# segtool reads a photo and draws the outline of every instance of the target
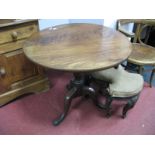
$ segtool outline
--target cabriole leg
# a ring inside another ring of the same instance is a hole
[[[53,121],[53,125],[57,126],[58,125],[62,122],[67,115],[68,112],[71,104],[72,98],[73,100],[74,96],[75,98],[78,92],[77,88],[75,87],[71,89],[65,97],[64,106],[64,111],[59,117],[59,118]]]
[[[133,97],[130,99],[129,99],[128,103],[124,106],[122,114],[122,118],[125,118],[128,111],[128,110],[132,109],[135,105],[139,97],[139,95],[138,95],[134,97]]]
[[[110,96],[109,95],[106,99],[105,110],[106,108],[106,117],[110,117],[111,115],[111,111],[112,97]]]

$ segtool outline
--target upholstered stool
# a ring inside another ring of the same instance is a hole
[[[100,83],[99,84],[100,89],[105,89],[106,91],[106,104],[105,102],[106,115],[109,116],[111,115],[111,104],[113,99],[127,99],[128,101],[126,105],[125,105],[123,109],[122,115],[123,119],[125,117],[128,110],[134,107],[134,106],[138,99],[140,93],[143,87],[143,83],[144,83],[143,77],[139,74],[135,73],[130,73],[125,70],[124,69],[120,64],[117,68],[112,68],[105,70],[92,73],[92,77],[95,79],[96,83]]]

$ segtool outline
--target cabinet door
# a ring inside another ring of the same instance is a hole
[[[22,49],[21,49],[11,52],[0,55],[0,69],[1,73],[0,80],[0,86],[2,90],[0,90],[0,93],[8,89],[9,86],[14,83],[18,81],[20,81],[33,76],[40,74],[44,73],[43,72],[42,68],[37,66],[37,65],[28,60],[24,54]]]
[[[8,90],[11,83],[11,80],[10,82],[9,77],[7,73],[9,72],[9,67],[7,63],[7,59],[2,55],[0,55],[0,93],[2,93]]]

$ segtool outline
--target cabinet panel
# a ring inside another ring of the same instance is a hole
[[[29,60],[26,57],[23,53],[23,49],[22,49],[24,41],[34,33],[38,31],[38,20],[31,20],[27,19],[23,20],[13,20],[7,19],[1,20],[0,18],[0,107],[5,104],[19,96],[24,94],[31,93],[38,93],[49,89],[49,82],[47,78],[45,77],[43,68],[33,63]]]
[[[15,42],[12,42],[4,44],[3,43],[0,47],[0,54],[2,54],[12,51],[22,48],[25,40],[23,39]]]
[[[7,61],[6,68],[9,68],[7,73],[6,71],[6,73],[8,77],[7,77],[11,83],[21,80],[22,80],[31,76],[33,76],[37,74],[38,72],[38,67],[33,63],[27,59],[23,53],[23,51],[24,50],[20,49],[18,50],[4,54],[2,55],[6,58],[3,58]]]
[[[7,59],[2,55],[0,55],[0,93],[2,93],[8,90],[9,88],[10,83],[11,85],[11,81],[9,81],[9,77],[7,73],[9,72],[9,67],[7,63]]]

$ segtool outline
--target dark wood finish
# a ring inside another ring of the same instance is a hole
[[[95,89],[94,89],[86,84],[87,83],[86,78],[87,80],[87,76],[79,73],[75,73],[77,74],[74,74],[74,80],[72,80],[68,86],[68,92],[66,96],[65,95],[64,104],[64,110],[62,114],[56,119],[53,121],[53,125],[57,126],[58,125],[64,120],[68,113],[69,109],[70,108],[72,99],[80,96],[85,96],[89,95],[95,104],[99,104],[98,101]]]
[[[49,28],[41,32],[36,33],[27,40],[24,45],[24,52],[27,57],[32,61],[38,64],[48,68],[65,71],[69,71],[74,73],[75,78],[70,83],[67,87],[69,91],[65,98],[64,112],[52,123],[55,125],[59,125],[64,119],[66,117],[70,107],[72,99],[79,96],[83,96],[89,95],[96,105],[98,103],[95,90],[89,85],[88,78],[88,72],[104,69],[114,66],[120,63],[124,60],[130,55],[131,51],[131,44],[126,37],[119,32],[106,27],[93,24],[66,24],[68,25],[63,25]]]
[[[4,105],[5,104],[15,98],[26,93],[30,93],[34,92],[35,93],[39,92],[45,89],[46,91],[49,84],[49,83],[47,79],[44,75],[44,73],[43,69],[30,61],[26,58],[23,52],[22,46],[23,46],[24,41],[34,33],[38,31],[38,21],[36,20],[11,20],[7,19],[5,20],[0,20],[0,106]]]
[[[132,109],[135,105],[139,97],[139,94],[133,95],[135,96],[125,97],[114,97],[110,95],[108,91],[109,85],[110,83],[105,81],[92,78],[92,81],[99,87],[98,90],[97,92],[96,90],[96,95],[97,97],[100,93],[101,94],[106,98],[105,103],[100,103],[99,100],[97,106],[101,109],[103,109],[106,113],[106,117],[110,117],[112,113],[112,102],[115,100],[124,100],[128,102],[124,105],[124,107],[123,108],[121,117],[124,118],[126,117],[128,111]]]
[[[143,67],[144,65],[148,65],[155,66],[155,48],[148,45],[146,45],[146,41],[148,37],[147,33],[145,38],[144,43],[141,39],[142,32],[148,27],[154,27],[155,25],[155,19],[120,19],[122,20],[118,20],[117,29],[121,32],[127,36],[131,38],[133,38],[133,42],[132,47],[133,45],[133,50],[131,54],[128,59],[128,62],[134,64],[138,65],[139,66],[139,70],[138,72],[142,74]],[[136,28],[135,33],[130,33],[123,28],[123,25],[128,24],[130,23],[133,23],[137,25]],[[150,86],[152,86],[153,75],[155,75],[152,73],[150,79]],[[153,72],[154,70],[151,71]]]
[[[106,27],[93,24],[71,24],[67,25],[52,27],[47,29],[41,32],[37,33],[32,36],[25,42],[24,47],[24,52],[29,59],[36,63],[48,68],[60,70],[78,72],[91,71],[103,69],[108,68],[120,63],[124,60],[130,55],[131,49],[131,45],[127,38],[119,32]]]
[[[151,27],[149,33],[148,37],[146,41],[147,44],[151,46],[155,47],[155,27]]]

